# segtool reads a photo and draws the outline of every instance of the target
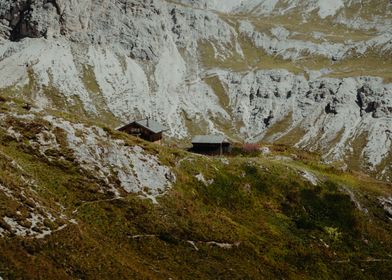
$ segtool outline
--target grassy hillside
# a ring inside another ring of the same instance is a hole
[[[391,196],[390,186],[358,173],[344,173],[336,168],[320,164],[318,156],[282,146],[269,146],[271,153],[265,154],[236,152],[236,156],[211,158],[192,154],[179,150],[156,146],[104,128],[115,139],[121,139],[129,146],[142,146],[147,154],[157,155],[161,162],[170,167],[177,178],[176,182],[156,204],[138,194],[121,193],[120,199],[106,188],[106,183],[78,163],[60,128],[55,136],[63,141],[59,150],[48,150],[41,154],[39,146],[32,144],[39,131],[50,125],[40,113],[26,112],[18,102],[2,99],[1,106],[0,152],[0,276],[4,279],[245,279],[378,279],[388,277],[392,259],[391,222],[380,203],[378,198]],[[46,217],[31,230],[38,234],[50,230],[50,235],[22,237],[5,222],[4,217],[11,218],[28,228],[32,226],[28,217],[32,215]],[[33,114],[36,118],[23,121],[22,114]]]

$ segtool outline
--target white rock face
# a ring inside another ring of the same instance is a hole
[[[43,238],[46,236],[51,234],[52,232],[48,227],[44,227],[43,225],[45,218],[45,217],[39,214],[37,214],[31,213],[30,217],[26,219],[27,222],[31,224],[31,226],[29,227],[24,226],[18,223],[18,221],[14,220],[15,219],[9,217],[5,217],[3,218],[4,222],[8,224],[10,226],[11,230],[15,235],[24,237],[29,236],[27,237]],[[40,231],[35,230],[40,227],[41,227]]]
[[[39,106],[43,109],[53,106],[52,98],[47,92],[48,87],[52,87],[64,97],[68,106],[77,106],[79,100],[87,112],[94,115],[103,107],[123,123],[132,119],[148,116],[155,118],[170,128],[169,134],[182,139],[188,135],[184,120],[184,112],[189,118],[208,119],[219,116],[227,119],[228,113],[218,105],[218,100],[213,91],[200,80],[197,62],[190,68],[184,56],[181,52],[182,47],[194,61],[199,40],[217,40],[217,47],[222,48],[226,45],[234,45],[233,39],[236,35],[234,29],[213,13],[189,9],[159,1],[151,1],[147,4],[141,1],[130,4],[112,0],[102,4],[105,9],[88,1],[81,3],[66,1],[58,1],[62,16],[62,25],[56,36],[44,35],[50,39],[25,39],[19,42],[6,42],[0,46],[0,74],[5,78],[0,81],[0,88],[14,87],[18,88],[29,87],[33,82],[36,92],[34,98],[39,101]],[[91,92],[86,84],[90,82],[85,76],[86,71],[92,71],[92,76],[99,88],[99,92]],[[103,97],[102,101],[97,104],[97,94]],[[213,121],[209,121],[213,130]],[[42,24],[38,17],[37,24]],[[40,6],[38,1],[34,6]]]
[[[318,0],[318,2],[317,4],[319,9],[318,13],[321,18],[326,18],[326,17],[335,15],[337,11],[344,7],[344,1],[342,0],[332,0],[328,1]]]
[[[296,76],[284,71],[260,71],[249,73],[243,76],[231,72],[227,73],[221,73],[220,77],[227,85],[233,113],[245,124],[241,132],[251,141],[257,141],[262,139],[270,126],[288,117],[288,124],[284,131],[281,131],[264,140],[271,141],[278,140],[291,132],[296,128],[300,128],[302,132],[298,136],[297,146],[314,150],[322,149],[325,155],[325,159],[329,161],[342,160],[349,154],[353,152],[362,153],[364,168],[367,164],[373,169],[382,164],[391,152],[392,110],[392,85],[384,85],[380,79],[374,78],[319,79],[307,81],[303,76]],[[358,151],[352,151],[354,141],[364,141],[365,145]],[[388,163],[385,168],[391,168]]]
[[[300,172],[302,173],[301,174],[303,178],[312,184],[312,185],[317,186],[319,181],[317,177],[312,173],[308,171],[304,170]]]
[[[82,167],[98,178],[102,179],[111,189],[116,196],[121,196],[112,179],[119,181],[121,186],[126,192],[140,193],[156,202],[155,198],[165,192],[172,184],[175,180],[175,176],[168,167],[161,165],[157,157],[146,153],[142,148],[137,146],[131,147],[127,147],[123,141],[113,139],[103,130],[97,127],[88,127],[81,125],[75,125],[67,121],[51,117],[46,117],[46,120],[52,123],[53,127],[62,129],[66,134],[69,147],[73,152],[76,160]],[[58,149],[59,147],[56,142],[51,148]],[[38,137],[38,141],[42,138],[49,138],[47,137]],[[56,136],[52,134],[52,138],[56,139]],[[37,143],[41,146],[46,143]],[[54,132],[48,132],[49,134]]]
[[[379,197],[378,200],[380,205],[383,207],[386,214],[391,221],[392,219],[392,198],[390,197]]]
[[[198,173],[195,177],[198,181],[202,183],[206,186],[207,186],[211,185],[214,181],[213,179],[207,180],[205,178],[203,174],[201,172],[199,175]]]
[[[156,198],[166,192],[176,180],[175,175],[169,167],[161,164],[158,156],[150,154],[141,147],[137,146],[129,146],[124,141],[113,138],[105,131],[98,127],[72,123],[52,116],[45,116],[44,119],[51,125],[42,127],[38,133],[31,139],[29,139],[30,145],[49,161],[58,160],[65,160],[64,156],[55,155],[53,158],[49,152],[57,151],[60,155],[69,149],[72,155],[72,161],[76,162],[84,171],[102,182],[100,191],[105,193],[110,192],[118,199],[122,193],[137,193],[156,202]],[[18,141],[25,141],[20,135],[17,128],[9,126],[6,122],[5,124],[0,125],[0,129],[7,131],[8,135]],[[28,116],[14,114],[13,118],[20,120],[28,124],[36,120],[36,116],[32,115]],[[9,197],[13,197],[13,191],[0,184],[0,191]],[[58,133],[58,130],[62,132],[65,138]]]
[[[245,39],[271,57],[278,56],[294,63],[309,55],[337,62],[349,58],[354,54],[361,56],[373,51],[382,56],[389,56],[392,50],[391,40],[392,10],[386,3],[363,1],[359,5],[356,1],[346,0],[323,1],[319,0],[250,0],[210,1],[178,0],[179,4],[164,0],[134,1],[115,0],[81,1],[62,0],[50,1],[0,0],[0,90],[29,93],[28,97],[41,110],[52,108],[62,100],[66,109],[78,107],[91,117],[102,118],[102,111],[122,123],[138,118],[149,116],[169,127],[168,135],[180,139],[189,138],[193,128],[188,123],[202,125],[205,133],[226,133],[237,138],[255,141],[265,138],[267,131],[278,122],[288,118],[288,126],[263,140],[274,141],[296,131],[291,144],[313,150],[321,150],[328,161],[344,160],[353,155],[363,158],[363,167],[378,171],[381,177],[387,178],[392,170],[391,164],[386,164],[391,148],[392,87],[378,78],[355,77],[343,79],[321,78],[334,71],[326,68],[319,71],[308,70],[309,78],[280,69],[265,71],[254,69],[244,72],[220,66],[218,62],[236,57],[244,59]],[[305,22],[318,18],[359,31],[372,31],[371,35],[353,40],[328,41],[328,35],[324,31],[297,33],[286,24],[272,23],[269,30],[260,30],[254,22],[255,19],[282,15],[287,18],[298,16]],[[205,81],[216,76],[222,83],[223,90],[219,92]],[[217,67],[206,69],[201,62],[204,56],[217,60]],[[373,18],[361,17],[368,6],[378,13]],[[226,16],[241,12],[240,19]],[[355,12],[355,17],[348,17],[348,9]],[[212,54],[204,46],[208,41]],[[306,35],[306,39],[299,39],[298,35]]]

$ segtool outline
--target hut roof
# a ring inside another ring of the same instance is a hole
[[[124,129],[130,125],[135,123],[149,130],[154,133],[159,133],[168,130],[168,128],[155,121],[151,119],[142,119],[144,120],[140,120],[132,122],[118,129],[119,130],[120,130]]]
[[[218,135],[197,135],[192,139],[192,143],[195,144],[218,144],[229,143],[224,136]]]
[[[139,125],[144,127],[147,129],[148,129],[154,133],[159,133],[168,130],[168,128],[155,121],[151,119],[142,119],[144,120],[135,121],[135,123],[139,124]]]

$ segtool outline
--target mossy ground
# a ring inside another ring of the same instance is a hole
[[[35,133],[48,123],[38,120],[27,127],[11,117],[7,120],[23,134],[23,140],[18,142],[6,136],[5,130],[0,129],[0,164],[6,167],[10,158],[22,166],[24,175],[35,181],[34,199],[47,207],[55,209],[61,204],[67,217],[77,221],[43,239],[24,238],[10,235],[0,239],[0,276],[6,279],[268,279],[378,279],[388,277],[392,262],[391,254],[392,240],[389,233],[392,225],[377,201],[377,197],[390,195],[390,186],[359,173],[345,173],[333,167],[321,164],[319,155],[305,152],[282,145],[270,145],[271,154],[264,155],[240,153],[226,158],[198,156],[184,151],[153,145],[107,129],[113,137],[122,139],[130,145],[142,145],[148,153],[157,154],[164,164],[171,166],[177,177],[177,183],[155,204],[134,194],[123,194],[122,199],[114,199],[112,194],[97,191],[104,183],[84,171],[74,160],[64,142],[57,161],[49,161],[29,144],[28,139],[35,137]],[[26,188],[20,180],[22,170],[8,169],[0,172],[1,183],[16,190]],[[15,211],[9,198],[0,192],[0,217]],[[302,177],[303,171],[309,171],[320,179],[316,187]],[[351,197],[352,193],[355,198],[367,212],[361,211]],[[195,177],[201,173],[209,184],[202,183]],[[211,241],[228,246],[221,248]]]

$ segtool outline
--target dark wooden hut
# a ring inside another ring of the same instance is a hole
[[[163,138],[163,132],[167,131],[168,129],[159,123],[149,118],[141,120],[132,122],[122,127],[118,128],[118,130],[143,139],[147,141],[153,142],[157,142],[161,143],[161,142]]]
[[[220,155],[228,153],[231,151],[231,146],[230,142],[226,140],[227,139],[223,136],[217,135],[197,135],[199,136],[195,136],[192,140],[192,144],[193,146],[191,149],[192,152],[201,154],[212,155]]]

